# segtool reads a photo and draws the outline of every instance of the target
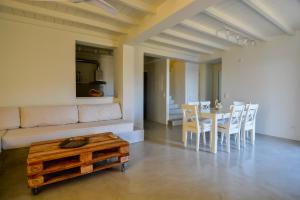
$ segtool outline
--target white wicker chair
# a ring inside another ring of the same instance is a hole
[[[192,136],[192,134],[196,134],[196,151],[199,151],[199,147],[201,130],[200,128],[198,114],[198,106],[196,105],[183,104],[182,106],[183,114],[182,134],[182,138],[185,148],[187,145],[187,135],[189,131]]]
[[[245,107],[244,105],[240,105],[238,106],[232,105],[231,108],[231,114],[229,119],[223,124],[218,125],[218,131],[221,132],[222,140],[221,138],[221,143],[223,143],[223,138],[225,134],[226,140],[227,153],[228,152],[230,152],[230,135],[232,134],[236,134],[237,136],[237,145],[239,150],[240,148],[240,136],[241,126],[243,114]]]
[[[243,146],[247,145],[246,144],[246,138],[248,131],[251,135],[251,144],[254,144],[255,138],[255,131],[256,117],[259,105],[257,104],[247,104],[246,106],[244,119],[242,123],[242,138]]]

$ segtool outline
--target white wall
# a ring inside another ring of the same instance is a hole
[[[235,48],[225,52],[222,56],[222,89],[223,97],[228,95],[228,98],[223,99],[226,104],[230,104],[234,100],[241,100],[260,104],[257,120],[257,131],[261,133],[281,137],[300,140],[300,125],[299,121],[300,105],[300,50],[300,35],[298,31],[297,36],[284,36],[271,41],[259,44],[255,47],[243,48]]]
[[[171,60],[170,69],[170,94],[174,100],[176,104],[180,105],[188,102],[192,102],[199,101],[199,65],[195,63],[187,62],[176,60]]]
[[[171,61],[172,69],[172,73],[169,75],[172,75],[172,79],[173,79],[171,84],[173,84],[172,89],[173,100],[174,100],[176,104],[180,105],[185,103],[186,99],[186,89],[185,84],[186,86],[185,79],[185,63],[182,61],[173,60]]]
[[[210,101],[212,96],[212,68],[207,64],[200,64],[199,69],[199,100],[202,101]]]
[[[145,65],[145,71],[147,71],[148,80],[147,83],[147,114],[146,118],[149,120],[160,123],[165,124],[167,123],[167,115],[168,117],[167,108],[167,103],[166,96],[168,92],[168,77],[167,79],[169,68],[169,60],[167,59],[162,59]]]
[[[102,38],[78,33],[55,29],[47,27],[0,19],[0,91],[1,95],[0,102],[0,106],[44,105],[67,104],[71,104],[76,103],[75,78],[75,46],[76,40],[110,47],[114,47],[115,43],[112,39]]]
[[[175,84],[174,73],[174,69],[175,71],[173,64],[172,65],[172,60],[170,61],[169,74],[169,96],[171,96],[173,98],[175,94]]]
[[[216,64],[211,64],[212,70],[212,93],[211,102],[215,102],[216,99],[221,99],[221,92],[219,87],[221,83],[221,78],[218,77],[222,75],[222,64],[220,63],[214,63]]]
[[[209,63],[205,64],[200,64],[199,71],[199,99],[202,101],[211,101],[213,105],[216,99],[220,99],[222,94],[218,92],[222,89],[220,88],[219,90],[219,81],[221,82],[221,78],[219,79],[219,73],[221,77],[222,76],[222,65],[221,63],[217,63],[211,64],[213,63]]]
[[[192,102],[199,101],[199,65],[194,63],[186,62],[185,63],[185,87],[186,95],[185,93],[186,98],[185,102]]]

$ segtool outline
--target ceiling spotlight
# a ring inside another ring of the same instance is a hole
[[[248,37],[242,34],[241,33],[230,28],[225,27],[225,28],[220,29],[216,31],[216,35],[219,35],[220,32],[224,34],[227,40],[234,42],[242,46],[254,46],[256,45],[256,41],[255,40]]]

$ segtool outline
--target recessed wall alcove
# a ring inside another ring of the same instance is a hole
[[[104,48],[91,45],[82,44],[77,42],[76,45],[76,97],[114,97],[114,60],[113,49]]]

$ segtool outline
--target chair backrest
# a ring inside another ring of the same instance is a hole
[[[198,109],[198,105],[194,105],[184,104],[182,105],[183,115],[183,126],[185,126],[193,128],[197,130],[201,129],[200,128],[199,126]]]
[[[233,105],[237,106],[242,105],[246,105],[246,103],[241,101],[233,101]]]
[[[257,104],[247,104],[246,107],[246,111],[244,123],[247,124],[245,125],[250,124],[255,125],[255,122],[258,109],[259,105]]]
[[[209,101],[200,101],[200,111],[205,111],[210,110],[210,106],[211,102]]]
[[[188,105],[195,105],[199,106],[199,102],[197,101],[195,102],[188,102]]]
[[[197,101],[193,102],[189,102],[186,104],[190,105],[194,105],[198,107],[196,108],[199,109],[199,102]],[[198,109],[198,111],[199,111],[199,110]]]
[[[232,105],[230,106],[231,112],[230,119],[229,119],[227,127],[229,130],[233,128],[238,128],[236,129],[240,130],[242,121],[243,114],[245,109],[245,106],[243,105]]]

